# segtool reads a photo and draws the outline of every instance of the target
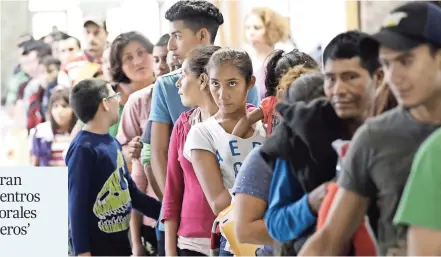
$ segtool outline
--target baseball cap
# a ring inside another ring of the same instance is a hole
[[[384,20],[379,32],[366,38],[361,41],[362,48],[381,45],[399,51],[408,51],[422,44],[431,43],[438,45],[441,45],[441,7],[429,2],[419,1],[405,4],[391,11]]]
[[[90,24],[93,24],[103,28],[106,29],[106,23],[105,19],[97,17],[87,17],[84,21],[83,27],[85,27]]]

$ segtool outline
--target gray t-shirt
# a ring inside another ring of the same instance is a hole
[[[341,187],[378,202],[380,213],[380,218],[378,224],[378,241],[380,249],[380,255],[388,255],[406,248],[406,232],[393,225],[392,221],[411,168],[413,158],[420,144],[440,125],[424,124],[417,121],[408,111],[400,106],[390,111],[369,120],[357,130],[346,155],[343,161],[342,173],[338,181]]]
[[[266,202],[268,202],[270,188],[273,172],[272,168],[268,164],[263,158],[260,153],[259,148],[255,148],[247,157],[242,165],[236,178],[235,183],[233,190],[233,194],[240,193],[247,194],[257,198],[261,199]]]
[[[261,199],[266,202],[268,202],[270,186],[272,180],[273,170],[263,158],[260,153],[259,148],[255,148],[247,157],[243,163],[236,178],[235,183],[233,189],[233,194],[240,193],[246,194]],[[273,250],[272,246],[268,245],[264,245],[257,250],[256,253],[257,256],[273,256]]]

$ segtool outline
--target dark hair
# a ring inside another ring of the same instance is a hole
[[[166,20],[173,21],[182,20],[186,26],[190,29],[195,33],[203,28],[207,29],[211,37],[211,43],[214,43],[217,33],[219,26],[224,23],[223,15],[222,15],[217,7],[211,3],[207,1],[199,0],[194,1],[190,0],[182,0],[177,2],[168,9],[165,15]]]
[[[311,73],[306,73],[302,75],[293,82],[290,87],[286,93],[285,97],[285,101],[292,103],[303,101],[307,103],[311,101],[320,97],[324,97],[325,95],[323,87],[324,81],[324,75],[320,72],[313,72]]]
[[[33,39],[31,40],[24,41],[19,44],[18,45],[19,48],[22,48],[23,52],[22,50],[22,53],[24,56],[24,51],[29,48],[30,45],[35,44],[33,43],[37,41]]]
[[[367,70],[372,77],[380,67],[380,65],[377,54],[369,54],[364,50],[365,54],[362,53],[362,48],[360,43],[362,39],[363,39],[369,36],[365,33],[357,31],[347,31],[349,32],[342,33],[333,38],[330,42],[326,47],[323,53],[323,60],[324,66],[328,60],[345,59],[350,59],[355,57],[359,57],[361,66]]]
[[[139,42],[145,49],[149,54],[152,54],[154,45],[144,36],[138,32],[134,31],[130,32],[122,33],[115,38],[111,45],[110,56],[110,67],[111,65],[110,71],[113,81],[117,83],[130,83],[131,81],[124,72],[122,68],[123,64],[122,59],[122,53],[125,47],[130,43],[134,41]]]
[[[170,35],[168,34],[164,34],[164,36],[163,34],[155,45],[156,46],[160,47],[164,47],[165,45],[165,48],[168,44],[169,38],[170,40]]]
[[[52,111],[53,104],[57,101],[61,100],[65,101],[69,106],[70,104],[69,97],[70,93],[70,89],[68,88],[63,88],[61,89],[55,90],[53,91],[49,100],[48,108],[48,112],[49,120],[50,120],[53,133],[55,134],[59,127],[52,115]],[[71,121],[69,125],[68,131],[70,134],[74,127],[77,122],[77,118],[75,114],[73,112],[72,114]]]
[[[279,85],[279,82],[283,75],[291,68],[298,65],[303,65],[304,68],[315,69],[319,69],[318,63],[309,55],[296,49],[295,49],[290,52],[286,53],[282,50],[276,50],[268,57],[268,61],[265,70],[265,87],[267,91],[265,96],[272,96],[276,95],[277,86]]]
[[[54,31],[56,32],[52,32],[47,36],[51,36],[55,42],[56,42],[60,41],[65,40],[71,37],[71,36],[66,33],[59,31]]]
[[[50,66],[50,65],[54,65],[59,69],[61,66],[61,61],[58,59],[51,56],[47,56],[43,58],[40,63],[44,65],[46,68]]]
[[[26,34],[23,34],[18,37],[18,41],[19,41],[17,45],[17,47],[23,47],[24,44],[27,43],[35,41],[34,37],[29,33],[24,33]]]
[[[190,52],[186,60],[189,68],[192,73],[197,77],[206,72],[205,68],[209,61],[212,55],[222,47],[216,46],[199,46]]]
[[[228,48],[224,48],[215,52],[211,57],[207,65],[207,70],[214,68],[219,68],[223,64],[229,63],[237,68],[240,72],[242,76],[244,76],[247,83],[250,81],[253,75],[253,68],[251,59],[249,55],[246,51],[235,49]]]
[[[102,79],[96,78],[89,78],[81,81],[73,87],[70,97],[70,104],[76,116],[84,123],[91,121],[95,116],[98,110],[98,108],[103,98],[109,97],[109,91],[107,87],[108,82]]]
[[[27,55],[33,51],[36,51],[37,53],[37,58],[40,60],[47,56],[51,56],[52,54],[52,49],[51,45],[45,43],[40,41],[34,41],[24,46],[24,48],[23,55]]]

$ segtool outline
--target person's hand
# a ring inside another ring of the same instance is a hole
[[[326,194],[326,192],[327,186],[329,182],[325,182],[318,187],[313,190],[308,196],[308,203],[310,208],[313,213],[317,214],[320,208],[322,202]]]
[[[136,136],[129,142],[128,147],[128,152],[130,156],[132,159],[136,159],[140,158],[141,151],[143,146],[141,142],[140,141],[140,136]]]
[[[132,251],[132,256],[144,256],[146,255],[146,251],[145,247],[141,244],[137,243],[139,244],[133,244]]]
[[[250,121],[248,119],[244,118],[242,118],[236,125],[233,129],[232,133],[231,134],[236,136],[240,138],[242,138],[246,137],[247,133],[252,129],[252,125]]]

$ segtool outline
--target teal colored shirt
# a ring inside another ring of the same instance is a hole
[[[125,106],[121,105],[119,107],[119,117],[118,122],[110,127],[109,126],[108,132],[111,136],[115,137],[117,135],[120,122],[122,113],[124,107]],[[77,121],[77,125],[81,125],[83,126],[85,125],[79,118]]]

